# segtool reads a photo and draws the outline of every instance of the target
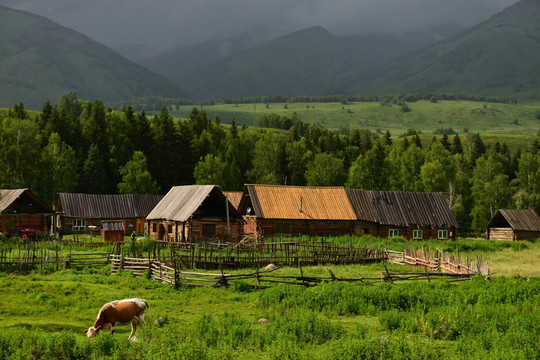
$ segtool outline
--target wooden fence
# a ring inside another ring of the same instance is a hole
[[[62,270],[68,268],[81,268],[91,266],[103,266],[108,264],[110,252],[72,253],[70,247],[52,243],[50,244],[29,244],[19,245],[15,247],[5,246],[0,246],[0,268],[25,271],[38,269],[52,271]],[[70,251],[65,251],[67,247]]]
[[[70,246],[68,253],[65,247],[53,243],[47,246],[29,245],[14,247],[0,247],[0,267],[23,270],[45,269],[54,271],[72,267],[79,268],[111,264],[114,273],[120,268],[133,272],[138,276],[148,273],[157,280],[175,286],[192,283],[199,284],[218,282],[226,284],[229,280],[240,276],[223,274],[223,269],[238,268],[250,268],[259,269],[268,264],[299,267],[326,264],[357,264],[390,261],[424,268],[424,273],[391,273],[387,271],[380,276],[388,281],[409,280],[419,277],[428,279],[453,275],[458,279],[470,278],[476,274],[480,274],[490,279],[489,261],[484,262],[480,255],[473,261],[459,256],[459,251],[453,256],[440,250],[428,248],[412,249],[405,248],[403,252],[369,249],[321,242],[317,243],[278,242],[253,245],[218,246],[206,244],[158,244],[144,257],[140,250],[131,256],[126,256],[127,246],[118,245],[112,252],[72,253]],[[208,274],[196,276],[194,272],[181,272],[189,269],[221,269],[222,273],[217,279],[208,279]],[[258,270],[254,273],[257,281],[277,282],[291,281],[285,278],[260,280],[264,277]],[[304,284],[320,281],[327,281],[328,279],[311,280],[304,278],[302,274],[293,278]],[[375,279],[342,279],[342,281],[352,281],[367,282]],[[339,280],[331,275],[332,281]]]
[[[235,244],[183,243],[156,242],[152,254],[152,258],[170,264],[177,263],[183,269],[255,268],[271,263],[281,266],[308,266],[324,264],[358,264],[384,261],[388,259],[388,253],[382,249],[369,249],[364,246],[355,247],[351,245],[342,245],[322,240],[318,242],[307,243],[293,242],[277,242],[257,244]],[[114,253],[119,254],[123,251],[121,244]]]
[[[431,281],[438,278],[447,278],[451,281],[469,280],[472,274],[433,273],[428,271],[422,272],[390,272],[386,269],[379,277],[368,277],[350,278],[336,277],[328,267],[329,276],[305,276],[302,267],[299,267],[299,275],[279,275],[273,272],[279,269],[278,267],[268,267],[250,272],[238,274],[226,274],[222,269],[220,273],[206,273],[181,271],[176,267],[172,267],[151,259],[125,257],[112,254],[110,260],[113,274],[120,270],[129,271],[133,273],[138,277],[146,276],[159,282],[178,288],[185,286],[190,287],[228,287],[237,282],[241,281],[242,285],[257,289],[264,289],[276,284],[302,285],[308,287],[330,282],[343,282],[365,284],[371,284],[383,282],[410,281],[423,280]]]
[[[404,252],[389,252],[389,260],[398,263],[402,263],[423,268],[427,271],[434,273],[454,274],[458,274],[471,277],[477,274],[481,274],[488,279],[490,278],[490,265],[489,261],[484,261],[482,255],[478,255],[476,259],[472,260],[466,257],[461,257],[458,250],[455,254],[450,254],[439,249],[425,248],[414,249],[404,248]]]

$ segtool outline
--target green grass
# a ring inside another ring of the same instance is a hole
[[[369,358],[405,359],[454,358],[482,359],[494,356],[498,358],[533,359],[538,352],[540,281],[511,278],[497,278],[487,284],[481,277],[465,283],[451,284],[446,282],[386,284],[372,286],[349,284],[330,284],[309,288],[297,286],[278,286],[262,291],[241,291],[233,289],[185,289],[175,290],[148,280],[135,278],[126,272],[111,277],[104,268],[99,271],[64,271],[51,274],[32,273],[27,276],[0,274],[0,318],[0,359],[37,359],[215,359],[346,359]],[[92,324],[101,305],[111,300],[139,296],[148,300],[153,318],[164,317],[168,323],[163,326],[152,325],[140,328],[137,332],[138,342],[128,343],[129,327],[118,327],[115,335],[101,334],[90,342],[82,331]],[[257,323],[260,317],[268,319],[269,323]],[[370,271],[377,272],[382,269],[369,265]],[[324,271],[318,267],[304,271]]]
[[[332,130],[337,130],[344,127],[361,128],[373,131],[379,130],[383,132],[388,129],[396,137],[412,128],[430,134],[434,131],[441,128],[453,128],[456,132],[463,134],[465,128],[470,132],[526,136],[536,135],[540,126],[540,121],[535,117],[536,113],[540,108],[539,104],[516,105],[487,103],[468,101],[440,101],[435,104],[428,101],[420,101],[408,104],[412,111],[406,113],[402,112],[399,105],[382,105],[378,103],[355,102],[344,105],[340,103],[288,103],[286,108],[284,103],[262,104],[247,104],[205,105],[203,109],[212,120],[218,115],[223,123],[230,123],[232,118],[236,119],[237,124],[245,124],[249,126],[257,126],[260,115],[267,113],[274,113],[291,118],[296,112],[301,120],[321,125]],[[193,106],[181,106],[178,111],[171,111],[171,115],[184,118],[188,118]]]
[[[468,256],[482,254],[491,260],[493,279],[489,282],[478,276],[471,281],[452,283],[446,281],[385,283],[370,285],[342,283],[332,283],[311,287],[276,285],[269,289],[256,291],[244,286],[233,286],[229,288],[182,288],[178,290],[126,272],[110,275],[110,266],[94,269],[70,270],[48,273],[37,271],[25,274],[0,273],[0,359],[216,359],[400,359],[465,358],[473,360],[491,358],[537,359],[540,349],[537,339],[540,335],[540,279],[523,277],[540,276],[537,264],[540,252],[540,242],[512,242],[462,238],[456,241],[406,241],[402,238],[381,239],[370,236],[356,237],[340,236],[324,240],[364,247],[375,247],[399,250],[406,246],[415,248],[425,245]],[[137,329],[138,342],[128,342],[129,327],[118,327],[114,335],[101,334],[90,342],[82,331],[92,325],[100,307],[109,300],[142,297],[149,301],[152,318],[164,317],[168,323],[162,326],[151,325]],[[339,278],[378,277],[385,271],[409,271],[418,269],[396,264],[371,264],[367,265],[327,265],[301,268],[304,276],[329,276],[328,268]],[[299,268],[286,267],[277,270],[279,275],[300,276]],[[242,269],[226,273],[244,273],[252,270]],[[259,318],[269,319],[268,323],[258,323]],[[307,237],[301,241],[321,240]],[[532,272],[524,274],[528,266]]]

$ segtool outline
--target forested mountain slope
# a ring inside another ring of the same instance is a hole
[[[0,107],[10,107],[21,102],[29,109],[40,109],[44,102],[48,100],[54,101],[61,96],[74,90],[81,98],[93,100],[99,98],[105,103],[143,96],[186,97],[185,93],[162,76],[154,73],[126,59],[107,47],[79,33],[61,26],[44,18],[27,12],[14,10],[0,6]]]
[[[186,69],[185,60],[174,60],[174,53],[170,59],[156,59],[159,63],[147,65],[158,72],[160,63],[163,67],[163,73],[171,74],[171,79],[188,91],[196,100],[227,97],[273,95],[278,94],[290,96],[301,95],[320,95],[328,88],[342,82],[357,71],[385,62],[410,50],[424,45],[430,40],[425,37],[413,37],[407,38],[390,35],[376,34],[345,36],[336,36],[321,27],[310,27],[246,49],[246,50],[201,66],[195,69],[191,68]],[[171,68],[172,61],[177,63],[176,75]],[[184,52],[187,59],[198,54]]]
[[[392,61],[375,69],[360,72],[342,86],[335,88],[332,92],[361,93],[367,92],[382,93],[411,92],[427,92],[431,91],[489,95],[493,96],[536,97],[540,95],[540,5],[537,0],[523,0],[518,3],[497,14],[488,20],[454,37]]]

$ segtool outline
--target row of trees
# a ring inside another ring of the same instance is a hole
[[[0,121],[0,188],[28,187],[49,204],[55,204],[59,192],[106,193],[166,193],[172,186],[186,184],[218,184],[224,190],[242,190],[244,183],[256,183],[327,186],[332,185],[377,190],[444,192],[462,228],[481,231],[498,208],[533,208],[540,212],[540,157],[538,140],[526,151],[511,152],[505,144],[486,145],[478,134],[433,137],[430,143],[422,142],[417,133],[394,141],[388,131],[382,136],[365,130],[349,129],[346,134],[334,132],[302,121],[296,117],[292,119],[274,118],[262,120],[286,125],[286,130],[237,127],[234,119],[225,127],[218,118],[213,121],[195,107],[187,120],[172,119],[165,106],[155,117],[147,117],[144,112],[137,114],[129,106],[121,111],[109,110],[98,100],[91,102],[78,99],[75,94],[67,94],[54,106],[47,102],[37,116],[31,116],[21,103],[8,111]]]

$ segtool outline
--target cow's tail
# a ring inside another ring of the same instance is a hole
[[[149,305],[147,301],[145,300],[143,300],[146,305],[146,306],[148,310],[148,318],[149,324],[152,324],[151,317],[151,313]]]

